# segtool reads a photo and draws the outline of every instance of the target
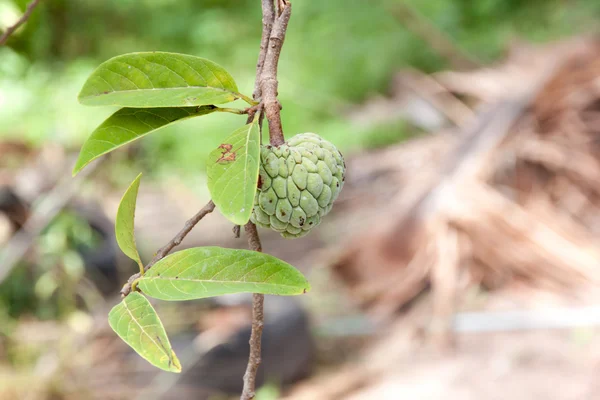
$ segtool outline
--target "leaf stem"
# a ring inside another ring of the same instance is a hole
[[[137,286],[139,279],[139,277],[133,281],[130,286],[130,292],[135,292],[137,290]],[[143,273],[139,274],[142,275],[143,275]],[[123,296],[126,297],[126,295]]]
[[[138,261],[138,265],[140,270],[140,275],[143,276],[145,271],[144,266],[141,262]]]
[[[241,93],[237,93],[237,94],[242,100],[246,101],[249,105],[254,106],[258,105],[259,103],[259,102],[254,100],[251,98]]]
[[[248,113],[247,109],[226,108],[217,107],[216,107],[215,111],[220,112],[226,112],[239,115],[244,115]]]

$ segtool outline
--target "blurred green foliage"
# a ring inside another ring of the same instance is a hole
[[[13,136],[37,143],[49,140],[56,141],[76,149],[87,135],[113,111],[79,106],[75,96],[87,76],[101,61],[126,52],[157,50],[187,53],[211,59],[224,66],[236,78],[243,93],[251,94],[261,26],[260,8],[255,0],[51,0],[39,7],[27,25],[9,41],[10,48],[0,48],[0,137]],[[401,123],[383,128],[397,131],[382,134],[382,128],[369,129],[357,127],[343,117],[346,107],[364,100],[374,93],[385,93],[393,73],[408,65],[430,72],[447,67],[446,61],[434,52],[417,36],[404,28],[394,15],[393,9],[401,0],[361,1],[357,0],[297,1],[280,63],[280,95],[284,128],[288,136],[307,131],[316,132],[337,144],[344,151],[387,144],[405,138],[409,133]],[[411,4],[470,54],[485,63],[498,59],[512,39],[520,38],[535,41],[544,41],[592,29],[600,16],[600,2],[596,0],[409,0]],[[243,124],[243,117],[219,114],[187,121],[151,135],[140,143],[136,156],[147,172],[156,175],[176,173],[192,179],[203,171],[207,154],[220,143],[221,138]],[[24,9],[27,0],[0,0],[0,25],[11,4]]]
[[[34,263],[23,261],[13,270],[8,278],[0,284],[0,316],[5,315],[14,318],[27,315],[34,315],[40,319],[55,319],[67,316],[77,308],[78,299],[83,294],[78,291],[78,284],[84,276],[85,270],[84,262],[79,252],[96,247],[101,239],[88,223],[78,215],[68,211],[62,211],[52,222],[38,238]]]

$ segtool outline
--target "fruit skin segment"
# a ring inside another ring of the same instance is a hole
[[[346,166],[342,155],[333,144],[313,133],[303,133],[293,137],[281,146],[262,146],[258,186],[251,218],[252,222],[262,227],[273,229],[286,238],[295,238],[303,236],[320,223],[322,218],[328,213],[343,188]]]

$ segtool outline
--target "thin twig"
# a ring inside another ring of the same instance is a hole
[[[211,199],[196,215],[195,215],[187,221],[179,233],[168,243],[160,249],[149,263],[143,268],[147,271],[157,262],[169,254],[172,249],[180,244],[183,240],[195,226],[198,222],[215,209],[215,205]],[[131,291],[133,282],[142,275],[138,273],[131,276],[128,281],[121,290],[121,295],[124,297],[128,295]]]
[[[267,51],[264,64],[260,78],[260,85],[262,97],[262,101],[267,119],[269,123],[269,133],[271,146],[279,146],[285,142],[280,115],[281,106],[277,98],[278,92],[278,86],[277,73],[278,63],[286,32],[291,13],[292,4],[288,1],[282,1],[284,7],[280,15],[275,20],[270,34]]]
[[[249,342],[250,346],[250,352],[247,367],[243,379],[243,391],[239,400],[250,400],[255,398],[256,377],[261,361],[261,341],[264,324],[264,295],[253,293],[252,322],[251,334]],[[245,227],[245,231],[248,237],[249,249],[261,252],[262,248],[256,226],[250,221]]]
[[[9,37],[22,25],[27,22],[27,21],[35,9],[42,0],[34,0],[27,6],[26,10],[19,20],[14,24],[6,29],[6,30],[0,37],[0,46],[5,44]]]

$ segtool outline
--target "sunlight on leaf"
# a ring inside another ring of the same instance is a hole
[[[181,372],[180,362],[172,349],[164,328],[155,310],[147,299],[138,292],[132,292],[119,304],[110,311],[108,318],[111,328],[130,346],[141,356],[153,365],[164,370],[177,373]]]
[[[194,56],[163,52],[140,52],[126,54],[115,57],[101,64],[90,76],[85,83],[78,97],[81,104],[93,106],[115,106],[140,108],[197,106],[202,105],[228,103],[241,97],[234,79],[227,71],[214,62]]]
[[[222,214],[234,224],[243,225],[249,221],[253,206],[258,182],[260,154],[260,131],[257,120],[237,130],[224,140],[220,146],[209,154],[207,166],[208,186],[212,199]]]
[[[123,196],[118,208],[115,225],[116,240],[121,250],[129,257],[138,263],[142,272],[143,270],[143,265],[137,249],[134,231],[134,224],[136,204],[138,191],[142,174],[139,174],[129,187]]]
[[[247,250],[230,249],[217,247],[201,247],[187,249],[170,255],[156,263],[145,275],[137,280],[138,287],[149,296],[164,300],[188,300],[237,293],[257,293],[279,295],[298,295],[310,291],[310,285],[304,276],[291,265],[268,254]]]
[[[73,170],[73,176],[80,172],[89,163],[101,156],[173,123],[194,117],[210,114],[217,109],[213,106],[204,106],[200,107],[147,108],[142,109],[128,108],[120,109],[103,122],[91,135],[83,145]]]

